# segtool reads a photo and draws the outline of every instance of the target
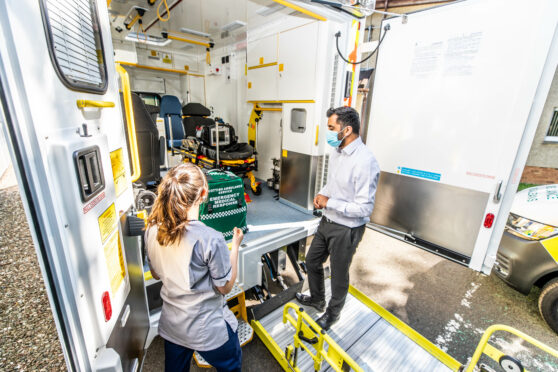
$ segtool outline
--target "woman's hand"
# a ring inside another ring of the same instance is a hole
[[[241,229],[240,229],[236,227],[233,230],[232,247],[234,248],[238,248],[240,245],[243,239],[244,235]]]

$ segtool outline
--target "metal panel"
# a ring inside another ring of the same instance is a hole
[[[340,318],[328,332],[335,342],[343,349],[366,371],[449,371],[450,369],[421,347],[410,339],[349,293]],[[294,329],[289,323],[283,324],[282,319],[283,309],[282,306],[260,320],[261,324],[277,344],[281,350],[293,342]],[[299,351],[297,367],[302,371],[308,371],[313,370],[313,361],[305,351]],[[300,305],[314,320],[321,314],[313,308]],[[326,299],[331,297],[330,281],[326,279]],[[321,370],[328,371],[332,370],[324,361]]]
[[[369,371],[396,371],[400,372],[429,371],[433,372],[438,371],[450,371],[450,368],[446,366],[399,331],[382,318],[361,338],[350,348],[347,351],[364,370]]]
[[[374,211],[370,222],[406,233],[468,257],[472,254],[484,213],[489,194],[481,192],[420,179],[387,172],[381,172],[375,203]]]
[[[282,156],[280,189],[279,193],[281,198],[309,210],[313,210],[313,193],[315,188],[317,164],[320,157],[289,151],[287,156]]]
[[[122,310],[118,316],[116,324],[105,347],[115,349],[121,357],[123,371],[131,371],[135,361],[141,361],[145,355],[144,350],[145,343],[150,324],[147,303],[147,297],[143,279],[141,241],[139,236],[129,236],[125,227],[123,230],[123,238],[127,265],[129,269],[130,291]],[[123,215],[120,220],[122,226],[126,226],[126,215]]]

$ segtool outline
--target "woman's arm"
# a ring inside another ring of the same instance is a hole
[[[219,292],[224,295],[228,294],[232,289],[236,280],[237,276],[238,262],[238,254],[239,248],[243,238],[243,231],[235,227],[231,247],[230,257],[231,269],[231,277],[224,286],[216,287]]]

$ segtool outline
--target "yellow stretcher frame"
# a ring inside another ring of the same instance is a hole
[[[303,372],[297,367],[292,365],[293,357],[293,351],[297,348],[302,349],[311,356],[314,361],[315,370],[320,370],[323,361],[327,362],[335,371],[342,371],[341,366],[346,365],[350,366],[352,370],[360,372],[362,368],[332,339],[316,324],[314,320],[297,305],[293,303],[289,303],[284,306],[283,317],[283,323],[290,322],[295,328],[293,342],[283,351],[258,320],[252,320],[251,325],[255,332],[285,371]],[[543,343],[511,327],[503,325],[494,325],[488,328],[483,335],[469,363],[466,367],[435,345],[419,333],[378,304],[373,301],[350,284],[349,293],[392,325],[453,371],[473,372],[483,354],[500,363],[501,359],[505,354],[488,343],[491,336],[498,331],[508,332],[528,342],[546,353],[558,358],[558,351]],[[317,341],[312,347],[315,351],[301,342],[300,336],[311,339],[316,337]],[[296,318],[291,315],[289,311],[295,310]],[[324,350],[324,344],[328,345],[327,351]]]

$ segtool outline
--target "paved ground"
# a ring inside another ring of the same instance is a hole
[[[62,371],[66,369],[61,347],[48,301],[37,258],[17,188],[12,187],[0,190],[0,331],[0,371]]]
[[[544,323],[539,316],[536,302],[539,291],[535,290],[527,297],[520,295],[495,277],[482,275],[369,229],[365,235],[354,259],[351,271],[351,283],[410,325],[459,361],[466,362],[471,355],[483,331],[492,324],[501,323],[511,325],[558,349],[558,337]],[[30,236],[17,189],[13,188],[4,189],[0,186],[0,290],[0,370],[64,370],[64,363]],[[495,340],[496,345],[521,359],[531,371],[558,371],[558,361],[541,358],[521,343],[499,335]],[[256,338],[244,348],[243,370],[272,372],[281,370],[260,340]],[[157,337],[148,351],[143,371],[162,371],[164,360],[163,341]],[[203,369],[193,368],[197,372]]]
[[[485,276],[377,232],[367,230],[355,257],[351,270],[351,282],[356,287],[411,326],[460,362],[466,363],[472,354],[484,330],[492,324],[505,324],[510,325],[558,349],[558,337],[544,323],[539,315],[536,302],[539,291],[535,290],[526,298],[507,286],[495,276]],[[532,371],[558,371],[558,361],[540,356],[521,342],[496,334],[494,345],[517,357]],[[257,338],[243,349],[243,371],[280,371],[271,355]],[[164,351],[162,339],[157,338],[148,351],[144,371],[160,371],[164,362]],[[203,371],[194,366],[193,371]]]

